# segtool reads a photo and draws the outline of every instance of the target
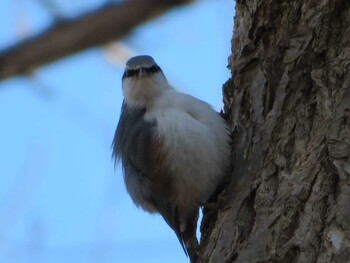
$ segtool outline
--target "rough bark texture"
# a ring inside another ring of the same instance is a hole
[[[90,13],[69,21],[60,21],[43,33],[6,50],[0,52],[0,80],[19,74],[25,74],[37,67],[71,54],[95,46],[104,44],[117,39],[125,35],[138,25],[152,18],[161,14],[172,7],[189,3],[194,0],[131,0],[118,4],[110,4],[103,7]]]
[[[220,203],[217,219],[204,235],[199,262],[320,262],[350,262],[350,61],[350,0],[254,0],[244,1],[237,1],[234,34],[232,42],[233,51],[230,62],[233,77],[224,85],[225,111],[231,124],[233,139],[233,179]]]

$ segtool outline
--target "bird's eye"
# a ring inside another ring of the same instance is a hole
[[[140,69],[129,69],[125,70],[125,71],[123,75],[123,79],[126,78],[133,77],[138,75],[140,71]]]
[[[148,72],[151,73],[155,73],[161,71],[160,67],[158,65],[154,65],[148,68],[147,69]]]

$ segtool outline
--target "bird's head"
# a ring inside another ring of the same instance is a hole
[[[162,92],[170,87],[165,76],[160,68],[151,56],[144,55],[133,57],[127,61],[124,73],[122,78],[123,96],[124,94],[125,103],[129,106],[139,108],[149,107],[154,101]]]

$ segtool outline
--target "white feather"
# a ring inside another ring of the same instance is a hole
[[[170,156],[172,173],[176,176],[174,181],[177,195],[176,200],[179,205],[185,206],[206,201],[221,181],[225,173],[228,163],[229,152],[228,133],[224,122],[217,112],[212,109],[210,105],[189,95],[177,91],[171,88],[166,88],[156,98],[146,112],[145,119],[148,120],[156,119],[158,124],[158,134],[161,138],[165,138],[167,154]]]
[[[136,78],[128,78],[124,79],[123,84],[123,95],[125,100],[130,107],[151,107],[154,102],[162,92],[164,90],[170,88],[165,77],[162,72],[159,72],[149,76],[145,75],[144,77]]]

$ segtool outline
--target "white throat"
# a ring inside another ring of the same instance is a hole
[[[123,95],[126,103],[131,107],[143,108],[147,108],[151,107],[164,90],[171,88],[166,79],[162,73],[154,73],[154,74],[147,76],[139,78],[135,77],[125,78],[123,81]]]

